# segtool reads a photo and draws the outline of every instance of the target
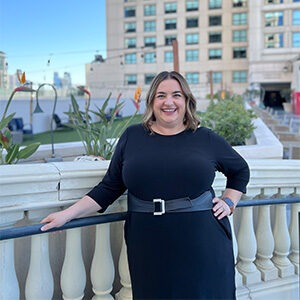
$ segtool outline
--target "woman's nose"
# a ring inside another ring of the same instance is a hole
[[[172,104],[173,102],[173,96],[171,95],[167,95],[167,97],[165,99],[165,104]]]

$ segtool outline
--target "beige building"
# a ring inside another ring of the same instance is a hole
[[[106,2],[107,32],[107,58],[97,57],[93,63],[86,65],[86,79],[87,85],[95,96],[102,96],[102,90],[121,91],[126,95],[126,91],[132,95],[132,91],[139,83],[145,91],[154,75],[163,70],[173,70],[174,55],[172,41],[176,40],[178,44],[179,71],[185,76],[198,99],[204,99],[211,91],[215,93],[223,89],[242,95],[246,90],[260,90],[264,96],[266,104],[279,105],[282,100],[280,91],[284,89],[290,89],[293,77],[293,64],[297,61],[300,50],[300,0],[182,0],[178,1],[170,0],[110,0]]]

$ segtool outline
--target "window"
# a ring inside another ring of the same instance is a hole
[[[186,50],[186,60],[187,62],[192,61],[199,61],[199,51],[197,50]]]
[[[137,83],[137,75],[135,74],[129,74],[125,75],[125,84],[128,85],[136,85]]]
[[[209,49],[209,60],[223,59],[222,58],[222,49]]]
[[[165,36],[165,45],[172,45],[172,41],[175,40],[176,40],[177,36],[175,35],[167,35],[169,36]]]
[[[221,83],[222,81],[222,72],[212,72],[212,79],[213,83]]]
[[[198,0],[189,0],[187,1],[186,2],[186,11],[198,11],[199,7],[199,5]]]
[[[156,21],[145,21],[144,24],[144,32],[151,32],[156,31]]]
[[[194,28],[198,27],[198,18],[187,18],[186,21],[186,28]]]
[[[284,3],[284,0],[265,0],[265,4],[279,4]]]
[[[292,35],[292,47],[300,47],[300,32],[293,32]]]
[[[218,9],[222,8],[222,0],[209,0],[209,9]]]
[[[189,84],[198,84],[199,82],[199,73],[197,72],[193,72],[189,73],[186,73],[186,79]]]
[[[199,40],[199,35],[198,33],[195,33],[191,34],[187,34],[186,37],[186,44],[189,45],[194,44],[198,44]]]
[[[232,41],[235,42],[246,42],[247,40],[247,31],[245,30],[234,30],[233,32],[233,36]]]
[[[222,33],[220,32],[209,32],[209,43],[218,43],[222,42]]]
[[[233,48],[233,57],[234,59],[239,58],[246,58],[247,56],[247,51],[245,47],[235,47],[237,48]]]
[[[283,12],[269,12],[265,14],[265,27],[269,27],[282,26],[283,24]]]
[[[164,62],[173,62],[174,60],[173,51],[165,51],[164,56]]]
[[[266,34],[265,37],[265,48],[283,48],[283,33],[277,33],[273,34]]]
[[[232,79],[234,83],[246,83],[247,81],[247,71],[234,71],[233,73],[233,77]]]
[[[176,13],[177,11],[177,2],[171,2],[169,3],[165,3],[164,7],[166,15],[167,14],[172,13]]]
[[[135,17],[136,13],[136,8],[134,7],[125,7],[124,12],[124,14],[125,18],[130,17]]]
[[[145,53],[144,58],[144,63],[155,63],[156,61],[156,54],[155,52],[151,52],[149,53]]]
[[[233,7],[246,7],[247,5],[247,0],[233,0]]]
[[[129,23],[125,23],[125,32],[129,33],[130,32],[136,32],[136,24],[135,22],[131,22]]]
[[[167,30],[176,29],[177,25],[177,23],[176,19],[167,19],[169,20],[165,20],[165,30]]]
[[[156,37],[145,37],[144,40],[144,46],[147,47],[156,47]]]
[[[137,60],[137,58],[136,53],[131,53],[133,54],[125,54],[125,64],[135,64]]]
[[[145,5],[144,8],[144,16],[151,16],[156,15],[156,5]]]
[[[145,73],[144,82],[146,85],[150,85],[155,76],[155,74],[146,74]]]
[[[220,16],[209,16],[209,26],[218,26],[222,25],[222,17]]]
[[[235,25],[246,25],[247,23],[247,14],[245,13],[235,13],[234,15],[233,13],[232,20],[232,24]]]
[[[294,10],[293,13],[293,19],[292,24],[295,25],[300,25],[300,10]]]
[[[125,39],[125,48],[135,48],[136,46],[136,38],[129,38]]]

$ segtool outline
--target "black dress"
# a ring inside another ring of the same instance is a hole
[[[235,299],[235,274],[232,241],[230,225],[227,217],[220,221],[216,219],[211,210],[206,211],[165,214],[161,216],[154,216],[150,213],[129,213],[125,225],[125,236],[127,247],[130,274],[134,299]],[[245,192],[249,177],[249,168],[244,159],[222,138],[209,129],[201,127],[195,131],[187,130],[175,135],[167,136],[156,134],[151,134],[141,125],[133,125],[126,130],[120,139],[106,175],[101,182],[88,193],[104,210],[127,189],[134,195],[143,200],[150,201],[155,198],[167,200],[188,196],[192,199],[209,190],[213,191],[212,186],[216,170],[224,173],[227,178],[227,183],[226,187]]]

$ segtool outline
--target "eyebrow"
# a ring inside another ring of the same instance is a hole
[[[172,94],[176,94],[177,93],[183,94],[183,92],[179,90],[177,91],[172,92]],[[156,95],[159,94],[166,94],[166,92],[162,91],[158,91],[156,94]]]

